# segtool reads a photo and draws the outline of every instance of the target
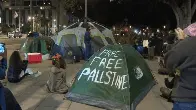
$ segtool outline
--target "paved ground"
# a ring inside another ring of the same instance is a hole
[[[31,76],[30,76],[26,78],[21,82],[17,84],[13,84],[7,83],[7,87],[11,89],[15,96],[18,101],[24,110],[104,110],[102,109],[86,105],[73,102],[69,101],[64,98],[64,95],[54,94],[50,94],[44,91],[44,85],[46,82],[48,77],[49,67],[51,66],[51,62],[49,61],[45,61],[41,64],[31,65],[28,66],[31,68],[35,71],[39,71],[38,70],[42,72],[42,75],[36,78]],[[172,106],[172,104],[161,98],[160,95],[159,88],[164,85],[163,82],[163,76],[161,76],[157,74],[158,64],[156,61],[147,61],[147,62],[152,70],[152,71],[155,76],[158,83],[158,84],[153,87],[152,89],[139,105],[137,106],[136,110],[171,110]],[[6,42],[8,49],[8,57],[13,51],[13,50],[17,49],[21,46],[19,44],[25,40],[23,39],[8,39],[10,40],[0,38],[0,42]],[[82,65],[82,61],[81,63],[75,64],[69,64],[67,68],[67,77],[68,85],[70,85],[70,83],[73,78]]]

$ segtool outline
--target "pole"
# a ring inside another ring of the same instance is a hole
[[[30,20],[31,26],[31,32],[33,32],[33,22],[32,17],[33,19],[32,12],[32,0],[30,0],[30,12],[31,22]]]
[[[34,27],[35,24],[34,18],[35,19],[33,16],[33,32],[34,30],[35,25]]]
[[[21,10],[19,8],[19,30],[20,32],[21,24]]]
[[[60,26],[59,28],[60,22],[60,16],[61,4],[61,0],[59,0],[58,3],[57,7],[58,5],[57,10],[57,14],[55,15],[57,15],[56,19],[57,17],[56,22],[56,27],[58,28],[56,28],[58,32],[60,30]]]
[[[85,21],[83,22],[87,23],[87,15],[88,9],[87,8],[88,2],[89,1],[85,0]]]

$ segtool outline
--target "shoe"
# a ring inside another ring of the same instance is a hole
[[[165,68],[159,68],[158,71],[159,74],[162,75],[168,75],[169,73],[167,69]]]
[[[171,97],[171,92],[173,92],[169,89],[165,87],[161,87],[160,89],[160,93],[161,92],[163,97],[167,99],[170,99]]]

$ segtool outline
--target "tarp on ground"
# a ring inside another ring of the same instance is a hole
[[[101,49],[101,51],[96,53],[90,58],[88,62],[86,62],[82,68],[77,74],[74,82],[68,93],[66,95],[67,99],[77,102],[95,106],[111,110],[135,110],[137,105],[145,96],[148,93],[155,83],[154,79],[150,70],[148,66],[143,58],[132,46],[128,45],[109,45]]]

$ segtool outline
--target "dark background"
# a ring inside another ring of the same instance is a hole
[[[110,0],[98,0],[93,2],[93,0],[89,0],[88,7],[88,16],[89,18],[94,20],[107,26],[111,26],[117,24],[119,24],[124,21],[125,18],[127,18],[130,25],[139,26],[143,25],[144,26],[149,26],[153,28],[159,28],[164,26],[162,25],[166,25],[171,28],[175,28],[176,26],[176,19],[171,8],[167,5],[163,3],[159,2],[151,2],[148,0],[124,0],[126,1],[120,3],[116,2],[110,2]],[[81,2],[82,8],[83,6],[83,11],[78,12],[77,11],[76,16],[83,17],[84,15],[84,4],[85,3]],[[85,0],[81,0],[83,1]]]

